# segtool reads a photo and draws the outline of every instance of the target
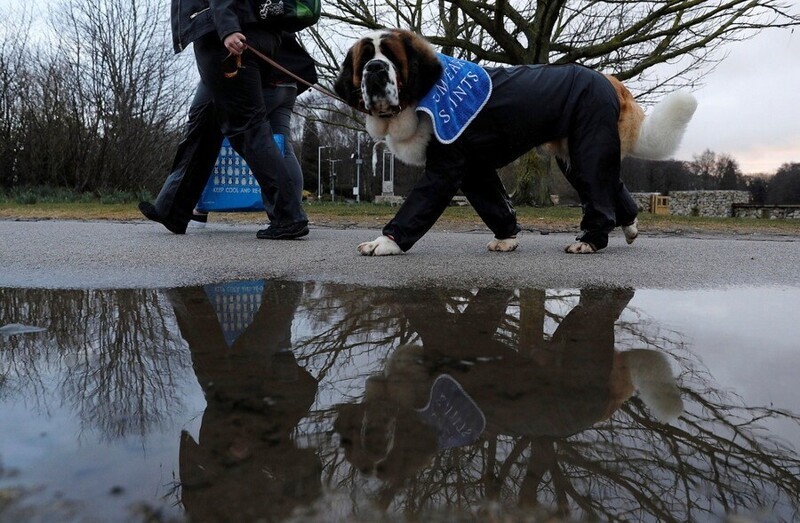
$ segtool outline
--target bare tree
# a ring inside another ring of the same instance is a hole
[[[65,291],[14,289],[0,289],[0,324],[19,323],[44,327],[48,330],[37,335],[0,339],[0,369],[0,395],[19,398],[34,412],[48,412],[52,409],[67,408],[80,420],[81,429],[105,441],[128,437],[144,437],[168,422],[171,415],[182,407],[181,399],[175,396],[182,380],[191,373],[191,360],[177,331],[171,308],[158,290],[69,290]]]
[[[782,165],[768,183],[767,202],[775,204],[800,204],[800,163],[787,163]]]
[[[174,145],[163,138],[183,113],[188,98],[181,72],[181,63],[175,60],[169,44],[167,14],[161,3],[153,0],[106,0],[100,4],[84,0],[65,0],[50,16],[57,36],[58,61],[63,64],[70,82],[72,110],[88,131],[77,147],[89,160],[80,174],[80,185],[86,187],[115,187],[129,185],[134,180],[144,182],[151,176],[161,179],[165,171],[164,158]]]
[[[781,0],[650,0],[639,2],[608,0],[540,0],[536,2],[509,0],[486,2],[479,0],[456,0],[384,2],[332,0],[326,4],[325,20],[311,31],[323,68],[323,75],[335,73],[355,35],[364,30],[394,26],[412,29],[424,35],[443,52],[489,65],[577,62],[616,76],[633,84],[638,97],[644,104],[677,87],[695,86],[723,58],[726,44],[748,38],[765,29],[795,27],[800,25],[800,14],[790,1]],[[521,163],[517,172],[520,179],[515,200],[519,203],[547,204],[551,188],[547,180],[549,171],[533,158]]]
[[[25,126],[22,107],[30,89],[29,81],[32,72],[29,68],[30,57],[27,51],[32,18],[30,12],[25,11],[13,25],[8,17],[0,27],[0,187],[10,187],[17,179],[17,159],[20,148],[24,146],[21,140],[21,133]]]
[[[474,0],[440,0],[436,2],[349,2],[333,0],[327,4],[326,17],[328,21],[311,31],[319,47],[336,64],[344,55],[331,45],[345,37],[345,46],[351,42],[353,28],[372,29],[387,26],[399,26],[419,31],[446,52],[488,64],[520,64],[578,62],[615,75],[622,80],[637,78],[645,95],[680,85],[690,85],[702,78],[721,57],[725,44],[749,38],[764,29],[800,26],[800,15],[790,2],[782,0],[653,0],[640,2],[553,0],[530,2],[503,0],[493,3]],[[648,76],[656,65],[680,61],[681,67],[671,69],[666,76]]]
[[[30,32],[30,17],[14,15],[21,23],[5,30],[0,48],[0,108],[2,112],[0,157],[3,164],[3,185],[38,185],[65,186],[81,191],[135,190],[143,186],[160,184],[167,169],[177,137],[175,131],[189,101],[185,73],[188,61],[174,58],[170,44],[167,8],[154,0],[105,0],[100,3],[83,0],[65,0],[52,6],[48,30],[40,31],[33,37]]]

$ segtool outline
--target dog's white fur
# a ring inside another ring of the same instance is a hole
[[[572,254],[591,254],[596,252],[596,248],[588,243],[579,241],[569,245],[565,248],[565,252]],[[627,244],[632,244],[638,237],[639,232],[638,229],[638,217],[632,224],[621,227]]]
[[[378,140],[385,140],[388,147],[397,158],[404,163],[417,166],[424,166],[426,158],[425,154],[432,135],[433,128],[430,119],[426,116],[420,118],[414,107],[405,109],[392,118],[384,118],[366,115],[366,129],[372,138]]]
[[[426,150],[432,135],[432,123],[427,115],[421,116],[416,110],[416,103],[409,104],[392,117],[385,117],[395,107],[399,107],[400,75],[395,64],[381,50],[381,39],[388,31],[378,29],[364,37],[371,40],[375,50],[375,56],[365,64],[364,71],[370,62],[379,61],[388,68],[389,83],[383,96],[369,98],[365,84],[366,75],[362,73],[361,91],[365,107],[370,113],[366,118],[366,129],[375,140],[386,140],[387,145],[397,158],[406,164],[424,166]],[[623,157],[629,155],[644,159],[661,160],[668,158],[677,150],[687,126],[697,107],[695,96],[685,92],[676,92],[667,96],[646,115],[623,85],[613,77],[608,77],[621,97],[622,111],[620,121],[621,152]],[[390,239],[382,236],[373,241],[358,245],[358,252],[364,255],[382,255],[401,254],[400,248]],[[569,156],[567,139],[544,144],[543,149],[569,162]],[[489,251],[508,252],[517,248],[519,242],[506,240],[493,240],[488,245]],[[586,254],[596,252],[595,247],[585,242],[576,242],[564,248],[566,253]],[[623,227],[624,237],[629,245],[638,237],[638,223]],[[420,42],[432,51],[432,46],[420,37]]]
[[[382,256],[402,254],[402,249],[391,238],[381,235],[373,241],[368,242],[364,242],[358,245],[357,249],[360,254],[367,256]]]
[[[518,249],[519,243],[516,237],[511,238],[499,239],[495,238],[487,244],[488,251],[499,252],[510,252]]]

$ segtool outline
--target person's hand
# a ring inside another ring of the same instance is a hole
[[[235,32],[225,37],[224,42],[224,46],[228,49],[230,53],[237,56],[242,54],[245,49],[246,38],[243,34],[239,32]]]

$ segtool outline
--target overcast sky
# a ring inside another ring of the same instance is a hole
[[[699,106],[676,157],[680,160],[690,160],[707,149],[732,156],[739,164],[744,173],[772,173],[785,162],[800,162],[800,56],[800,31],[768,30],[748,40],[732,44],[725,48],[729,54],[694,93],[698,98]],[[17,6],[17,0],[0,0],[0,16],[12,6]]]
[[[736,43],[728,47],[729,54],[723,61],[705,80],[705,85],[694,92],[700,103],[676,157],[682,160],[690,160],[707,149],[731,155],[739,164],[744,173],[773,172],[783,163],[800,161],[800,31],[770,30],[746,41]]]

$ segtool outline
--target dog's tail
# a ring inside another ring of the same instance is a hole
[[[673,375],[668,359],[663,353],[647,349],[632,349],[632,350],[621,352],[630,371],[631,381],[639,396],[655,418],[664,423],[670,423],[674,421],[684,412],[684,408],[680,390]]]
[[[670,157],[678,148],[684,133],[697,107],[697,101],[692,94],[682,91],[677,91],[669,95],[659,102],[645,117],[640,129],[638,138],[630,155],[643,159],[656,160],[662,160]]]

